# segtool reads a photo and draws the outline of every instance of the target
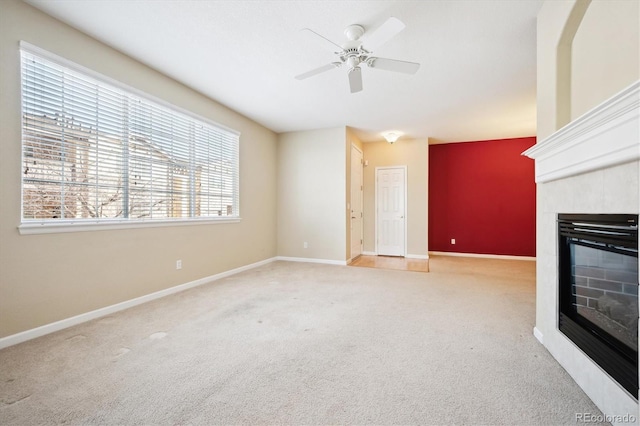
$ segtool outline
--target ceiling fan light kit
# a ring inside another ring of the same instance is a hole
[[[313,37],[316,41],[336,55],[338,60],[296,76],[299,81],[346,64],[348,68],[348,79],[351,94],[362,91],[361,63],[371,68],[403,73],[408,74],[415,74],[420,67],[419,63],[410,62],[371,56],[373,51],[394,37],[406,27],[398,18],[390,17],[379,27],[366,36],[366,41],[367,46],[366,50],[360,38],[366,33],[364,27],[355,24],[347,27],[343,32],[349,41],[342,46],[307,28],[302,30]]]

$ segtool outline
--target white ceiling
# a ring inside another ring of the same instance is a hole
[[[401,131],[405,138],[432,138],[436,141],[466,141],[531,136],[536,134],[536,17],[543,0],[458,0],[390,1],[368,0],[346,1],[310,0],[217,1],[195,0],[25,0],[32,5],[277,132],[348,126],[365,142],[381,140],[381,133],[390,130]],[[349,93],[346,67],[341,67],[302,81],[295,80],[293,76],[333,61],[333,55],[299,31],[307,27],[341,45],[347,40],[342,31],[350,24],[360,24],[368,31],[380,25],[391,15],[406,23],[404,31],[373,53],[377,56],[421,63],[421,68],[414,76],[363,67],[364,91],[354,94]]]

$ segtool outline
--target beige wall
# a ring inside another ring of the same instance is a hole
[[[572,15],[580,14],[576,11],[576,0],[570,1],[544,2],[537,18],[537,123],[537,140],[541,141],[561,127],[569,120],[570,111],[568,87],[570,88],[570,43],[567,49],[562,42],[565,28]]]
[[[640,79],[640,29],[638,23],[640,19],[640,1],[626,0],[595,0],[590,3],[575,35],[571,48],[571,118],[575,119],[631,84]]]
[[[2,0],[0,4],[0,210],[0,337],[12,334],[272,257],[276,256],[276,134],[252,121],[17,0]],[[159,98],[241,132],[240,143],[240,203],[242,222],[233,224],[203,225],[20,236],[17,229],[20,222],[20,133],[20,69],[18,47],[21,39]],[[175,270],[176,259],[182,259],[183,270]]]
[[[364,150],[364,159],[369,164],[364,169],[364,252],[375,252],[375,167],[407,165],[407,255],[413,255],[426,256],[428,252],[428,236],[427,232],[428,216],[428,140],[401,140],[392,145],[384,141],[363,144]]]
[[[568,0],[564,1],[546,1],[538,14],[537,43],[537,137],[540,142],[570,121],[580,116],[640,78],[640,2],[632,0]]]
[[[345,261],[347,254],[345,243],[347,226],[345,221],[346,207],[346,133],[345,126],[327,129],[284,133],[278,136],[278,175],[277,179],[278,197],[278,230],[277,235],[278,255],[286,257],[309,258],[337,261]],[[308,242],[308,248],[303,247],[304,242]]]

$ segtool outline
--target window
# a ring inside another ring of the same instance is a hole
[[[85,223],[110,223],[239,218],[238,165],[239,134],[125,87],[23,43],[21,48],[22,66],[22,224]]]

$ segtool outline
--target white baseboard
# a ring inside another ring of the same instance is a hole
[[[534,327],[533,332],[534,335],[537,340],[542,344],[544,344],[543,333],[536,327]]]
[[[362,255],[365,255],[374,256],[378,254],[375,252],[364,251],[363,250]]]
[[[279,256],[275,258],[275,260],[295,262],[300,262],[315,263],[335,265],[345,266],[347,265],[347,261],[334,260],[324,259],[311,258],[289,257],[283,256]]]
[[[273,262],[278,258],[274,257],[217,274],[179,285],[122,302],[78,315],[5,337],[0,338],[0,349],[4,348],[58,331],[98,318],[108,315],[154,300],[233,275],[248,270]]]
[[[502,255],[486,254],[466,253],[448,252],[430,251],[429,254],[432,255],[448,256],[459,257],[465,257],[484,258],[495,259],[518,260],[522,260],[535,261],[537,257],[525,256]]]
[[[410,259],[425,259],[423,260],[429,259],[429,254],[425,255],[411,254],[407,254],[405,257],[405,258]]]

